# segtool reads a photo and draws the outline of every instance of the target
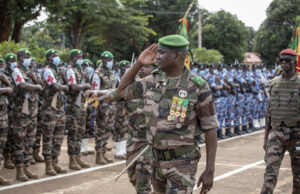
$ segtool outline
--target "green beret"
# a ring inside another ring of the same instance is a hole
[[[162,48],[170,49],[175,50],[187,50],[189,45],[189,41],[184,38],[183,36],[177,35],[169,35],[164,37],[163,37],[158,40],[158,46]]]
[[[59,53],[54,49],[50,49],[46,51],[45,54],[46,57],[50,55],[51,54],[57,53],[55,54]]]
[[[29,55],[30,57],[31,55],[30,51],[26,48],[22,48],[16,53],[24,53]]]
[[[78,49],[72,49],[70,52],[70,56],[82,54],[82,51]]]
[[[101,55],[101,57],[104,57],[113,59],[114,57],[114,55],[110,52],[108,51],[104,51]]]
[[[5,62],[5,60],[1,58],[0,59],[0,63],[3,62]]]
[[[121,60],[123,61],[120,61],[118,65],[119,67],[124,66],[130,64],[130,62],[126,60]]]
[[[33,61],[36,61],[36,58],[35,57],[31,57],[32,62]]]
[[[5,60],[13,59],[17,59],[17,56],[13,53],[9,53],[5,55]]]
[[[93,66],[92,65],[94,64],[88,59],[84,59],[83,62],[82,66],[83,65]]]

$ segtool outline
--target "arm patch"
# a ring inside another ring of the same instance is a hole
[[[201,77],[197,76],[193,77],[190,78],[190,79],[195,82],[198,86],[202,86],[206,83],[205,82]]]

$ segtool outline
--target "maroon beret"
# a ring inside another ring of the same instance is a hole
[[[282,50],[280,53],[280,56],[286,54],[286,55],[290,55],[297,56],[297,54],[294,50],[290,49],[284,49],[286,50]]]

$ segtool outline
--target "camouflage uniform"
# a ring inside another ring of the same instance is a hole
[[[51,67],[54,65],[50,65],[45,68],[43,74],[43,81],[45,86],[43,98],[43,116],[41,121],[42,125],[43,141],[43,155],[46,161],[49,160],[55,160],[59,157],[64,136],[64,130],[66,121],[65,116],[64,106],[65,96],[64,92],[55,91],[51,86],[54,83],[62,83],[62,80],[58,73],[57,67]]]
[[[152,182],[155,193],[192,193],[195,182],[195,177],[197,169],[197,164],[200,158],[200,149],[195,141],[196,127],[196,123],[200,121],[200,125],[202,130],[217,128],[218,124],[217,118],[214,112],[207,111],[208,109],[212,110],[212,98],[211,91],[207,83],[199,77],[193,74],[186,68],[184,72],[180,77],[171,79],[167,77],[166,73],[155,70],[152,74],[141,81],[134,82],[122,92],[122,96],[127,99],[144,97],[145,105],[143,112],[146,117],[147,127],[147,137],[148,141],[152,146],[152,155],[153,159],[152,166]]]
[[[270,102],[270,111],[272,128],[270,132],[265,156],[266,168],[264,178],[264,184],[261,193],[264,194],[271,194],[275,188],[281,163],[286,151],[290,153],[293,178],[293,194],[300,193],[300,122],[300,114],[299,110],[300,98],[299,94],[300,76],[296,75],[286,82],[281,76],[277,77],[270,82],[270,93],[271,97]]]
[[[22,68],[16,67],[13,72],[13,76],[15,87],[15,94],[13,99],[14,103],[14,120],[13,125],[14,137],[15,141],[14,144],[15,162],[17,165],[22,163],[27,164],[32,158],[32,149],[34,145],[36,137],[37,119],[38,107],[37,96],[36,92],[31,92],[22,90],[21,88],[17,87],[20,83],[24,83],[25,82],[31,84],[33,83],[33,80],[27,75],[28,71],[27,71]]]
[[[115,118],[115,103],[113,102],[101,102],[101,104],[98,108],[96,119],[97,127],[95,131],[95,137],[96,143],[95,148],[97,152],[100,151],[105,151],[105,147],[109,138],[112,134],[114,126],[113,122]],[[111,71],[107,70],[100,70],[102,71],[97,70],[96,72],[100,78],[101,80],[100,90],[108,89],[112,89],[115,88],[116,84],[116,80],[115,76]]]
[[[8,114],[7,109],[8,103],[8,99],[6,95],[0,95],[0,161],[2,161],[2,156],[3,150],[6,144],[7,137],[8,131]],[[0,86],[2,89],[2,85],[3,85],[0,81]]]
[[[14,118],[13,109],[13,98],[8,98],[8,105],[7,109],[8,113],[8,132],[7,139],[5,147],[3,151],[3,155],[6,156],[13,154],[13,146],[14,142],[13,125]],[[7,68],[4,72],[8,79],[11,84],[12,88],[13,88],[14,84],[12,77],[12,72],[11,70]]]
[[[128,115],[126,109],[124,100],[121,100],[117,103],[116,108],[116,114],[115,118],[114,129],[113,140],[116,142],[120,142],[126,139],[126,137],[125,136],[128,130]]]
[[[70,90],[69,93],[67,101],[66,122],[66,128],[68,131],[68,154],[72,156],[73,155],[79,155],[81,147],[82,139],[86,131],[86,110],[84,106],[85,100],[84,92],[83,91],[77,92]],[[79,67],[75,66],[69,66],[67,72],[66,71],[67,74],[68,84],[80,84],[85,83],[85,80],[83,76],[83,73],[80,67]],[[74,75],[68,75],[68,73],[72,70],[74,73]],[[77,105],[76,103],[77,100]]]
[[[129,121],[128,130],[128,137],[126,149],[127,154],[126,162],[127,166],[148,144],[146,136],[146,117],[142,114],[142,110],[144,107],[144,101],[141,99],[129,99],[125,102],[125,106],[128,113],[128,123]],[[127,171],[130,181],[135,188],[137,192],[141,194],[144,193],[151,193],[151,171],[150,156],[149,154],[150,150],[149,150],[141,156]]]

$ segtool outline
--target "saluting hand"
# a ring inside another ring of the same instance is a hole
[[[140,55],[138,59],[138,62],[146,66],[150,65],[154,65],[152,64],[156,63],[156,58],[158,46],[157,44],[152,44],[152,45],[143,51]]]

